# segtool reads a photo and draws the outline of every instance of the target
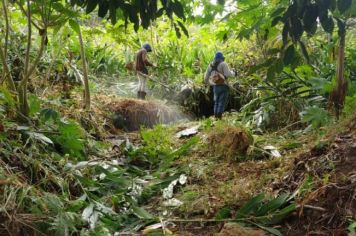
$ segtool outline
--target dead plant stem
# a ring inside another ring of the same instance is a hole
[[[90,110],[90,94],[88,76],[88,70],[86,58],[85,54],[83,38],[82,35],[81,30],[79,27],[78,37],[80,45],[80,51],[83,69],[84,88],[84,106],[86,110]]]
[[[30,0],[27,0],[27,8],[28,12],[27,13],[28,27],[27,44],[25,58],[25,66],[24,75],[24,80],[26,79],[29,69],[30,52],[31,46],[32,29],[31,24],[32,26],[31,19],[32,19],[31,12],[31,7]]]
[[[309,205],[299,205],[298,204],[297,209],[299,208],[303,208],[301,209],[305,208],[324,212],[327,210],[325,208]]]

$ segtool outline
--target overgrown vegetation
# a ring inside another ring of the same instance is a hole
[[[304,235],[311,231],[346,234],[355,232],[355,168],[356,53],[355,28],[356,2],[352,0],[240,1],[204,1],[168,0],[154,1],[65,0],[15,1],[1,0],[0,30],[3,36],[0,43],[0,235],[113,235],[140,233],[147,235],[165,235],[186,234],[203,235],[224,234],[236,235],[231,226],[250,228],[257,228],[275,235]],[[203,82],[204,74],[216,51],[222,51],[230,67],[237,69],[237,78],[231,78],[229,102],[223,120],[217,121],[211,118],[212,94]],[[133,98],[137,80],[132,65],[136,52],[144,42],[150,42],[154,51],[148,57],[158,66],[150,70],[151,78],[148,82],[150,97],[148,101],[139,101]]]

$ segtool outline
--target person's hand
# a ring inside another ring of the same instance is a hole
[[[236,77],[237,75],[237,70],[235,69],[233,69],[234,76]]]

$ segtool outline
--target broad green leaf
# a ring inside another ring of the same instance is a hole
[[[356,1],[353,1],[351,7],[342,15],[348,16],[346,17],[351,17],[355,18],[356,16]]]
[[[262,229],[276,236],[283,236],[281,232],[280,231],[276,229],[271,227],[267,227],[260,224],[254,223],[253,224]]]
[[[282,31],[282,35],[283,45],[287,45],[288,41],[289,25],[288,21],[286,22],[285,23]]]
[[[303,42],[301,41],[299,41],[299,44],[303,55],[307,62],[309,63],[310,61],[309,55],[305,46]]]
[[[184,20],[185,20],[184,9],[182,5],[179,1],[172,1],[171,3],[173,11],[178,17]]]
[[[109,9],[110,19],[112,24],[116,24],[117,20],[116,12],[117,8],[116,9],[116,4],[115,0],[110,0]]]
[[[312,124],[313,128],[318,128],[324,125],[328,122],[329,118],[329,116],[328,112],[324,109],[319,107],[313,106],[315,107],[310,107],[308,108],[304,111],[300,113],[303,122],[310,123]]]
[[[276,10],[272,12],[271,17],[274,18],[272,17],[277,17],[278,16],[286,10],[286,8],[284,7],[279,7],[281,8],[277,8]]]
[[[178,21],[177,20],[178,24],[183,31],[186,36],[189,37],[189,35],[188,31],[182,22]]]
[[[309,33],[313,32],[314,25],[317,23],[318,11],[318,7],[314,4],[313,4],[307,8],[303,17],[303,21],[304,29]]]
[[[294,2],[293,4],[289,6],[286,12],[284,13],[283,17],[286,21],[288,18],[295,17],[297,15],[298,7],[298,6],[297,2]]]
[[[225,207],[221,209],[216,213],[215,219],[220,220],[226,219],[230,217],[231,213],[231,209],[227,207]]]
[[[291,28],[292,38],[293,38],[295,42],[299,40],[301,37],[303,33],[303,29],[301,21],[297,18],[292,18],[291,21]]]
[[[178,148],[174,150],[174,151],[169,154],[171,156],[178,157],[187,153],[194,145],[198,143],[199,139],[198,135],[190,139]]]
[[[133,213],[138,217],[142,219],[147,219],[145,220],[153,219],[154,217],[153,215],[148,212],[144,209],[140,207],[136,206],[132,206]]]
[[[86,12],[87,14],[91,13],[96,7],[98,5],[99,1],[100,0],[89,0],[87,1]]]
[[[75,175],[75,176],[77,179],[85,188],[96,187],[100,185],[101,184],[96,181],[89,178],[83,177],[84,176]]]
[[[181,38],[180,28],[178,27],[177,26],[174,22],[174,27],[176,34],[178,38]]]
[[[337,4],[337,0],[331,0],[330,7],[331,8],[329,8],[331,12],[335,11]]]
[[[356,235],[356,221],[352,221],[350,225],[348,226],[348,230],[351,235],[352,236],[352,235]]]
[[[158,18],[162,16],[164,12],[165,9],[164,8],[160,8],[156,13],[156,18]]]
[[[280,58],[276,60],[274,65],[275,69],[275,72],[278,74],[282,72],[284,67],[284,65],[282,59],[280,59]]]
[[[217,0],[218,4],[223,5],[223,7],[226,1],[224,0],[218,0],[218,2]]]
[[[31,116],[38,112],[39,112],[41,103],[39,98],[35,95],[31,95],[28,97],[29,107],[29,115]]]
[[[332,33],[334,28],[334,22],[332,17],[327,17],[323,19],[321,19],[321,24],[324,30],[329,33]]]
[[[275,77],[276,72],[275,67],[276,66],[272,65],[268,68],[267,73],[267,80],[270,81],[274,79]]]
[[[69,24],[72,29],[78,34],[80,33],[80,26],[78,22],[72,19],[69,19]]]
[[[16,102],[11,93],[6,87],[2,86],[0,86],[0,104],[3,101],[5,104],[13,108],[15,108],[16,104]]]
[[[266,196],[262,193],[253,198],[249,201],[237,211],[236,216],[235,215],[236,220],[242,220],[255,210],[257,210],[260,205],[264,199],[265,197]]]
[[[278,209],[284,205],[287,201],[289,196],[290,195],[286,193],[281,195],[276,198],[273,199],[262,206],[256,213],[257,216],[262,216],[269,213],[274,211]]]
[[[340,13],[342,14],[350,8],[352,4],[352,0],[338,0],[337,2],[337,6]]]
[[[295,49],[293,44],[291,44],[287,49],[285,52],[284,56],[283,61],[285,65],[289,65],[293,62],[295,55]]]
[[[338,27],[338,34],[340,38],[341,36],[345,35],[346,31],[346,26],[345,22],[341,20],[338,18],[336,18]]]
[[[60,122],[58,129],[60,135],[56,135],[52,138],[56,143],[60,144],[62,148],[64,153],[71,154],[71,156],[78,158],[78,157],[82,157],[84,153],[84,142],[82,138],[84,136],[81,128],[77,123],[71,122],[68,123]]]
[[[43,199],[46,205],[52,213],[57,214],[61,211],[64,206],[62,201],[61,200],[57,195],[49,193],[45,193],[42,199]]]
[[[274,18],[273,19],[271,23],[272,28],[273,27],[278,24],[278,21],[279,23],[282,19],[282,17],[280,16],[278,16]]]
[[[327,12],[332,6],[332,0],[318,0],[316,1],[318,5],[320,10],[323,11]]]
[[[98,16],[102,18],[104,18],[106,15],[109,9],[109,5],[107,1],[102,1],[99,5]]]
[[[274,212],[266,216],[256,218],[259,224],[260,223],[264,225],[271,225],[276,224],[280,222],[284,219],[291,213],[296,210],[296,206],[294,203],[287,206],[281,210]]]
[[[54,121],[57,121],[59,118],[59,114],[55,110],[48,108],[44,109],[42,109],[40,113],[40,117],[42,118],[44,122],[46,122],[51,119]]]
[[[75,199],[77,200],[70,201],[68,206],[68,210],[73,212],[77,212],[81,210],[86,204],[86,202],[84,200],[80,199]]]

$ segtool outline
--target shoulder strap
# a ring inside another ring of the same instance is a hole
[[[217,63],[211,63],[211,65],[210,65],[212,69],[212,71],[217,71],[218,73],[218,70],[217,69],[221,62],[221,61]]]

